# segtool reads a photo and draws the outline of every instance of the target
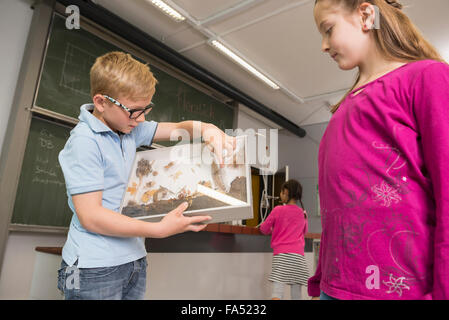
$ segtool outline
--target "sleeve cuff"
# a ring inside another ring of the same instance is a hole
[[[321,293],[320,287],[320,283],[319,283],[312,281],[309,278],[308,285],[308,295],[311,297],[319,297]]]
[[[153,142],[155,136],[159,123],[157,122],[155,122],[156,125],[155,126],[153,134],[150,140],[150,144],[149,142],[148,146],[151,146]]]
[[[69,193],[71,196],[81,194],[99,191],[103,191],[104,189],[103,185],[95,185],[97,186],[92,186],[76,187],[70,188],[68,189]]]

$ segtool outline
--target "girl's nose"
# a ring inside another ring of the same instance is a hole
[[[326,53],[329,52],[330,48],[328,42],[325,38],[323,38],[322,43],[322,44],[321,48],[322,52]]]

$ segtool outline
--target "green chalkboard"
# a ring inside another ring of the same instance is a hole
[[[37,118],[33,118],[32,120],[22,167],[12,220],[11,223],[20,224],[46,226],[68,227],[72,216],[72,212],[68,206],[65,184],[63,174],[58,161],[58,154],[63,148],[70,134],[70,128],[56,124]]]
[[[82,104],[91,103],[89,71],[96,58],[108,52],[117,50],[125,51],[83,29],[66,29],[65,21],[60,15],[55,15],[46,56],[40,82],[38,93],[35,104],[40,107],[75,118],[79,116],[79,108]],[[149,63],[150,67],[158,82],[153,100],[156,106],[148,117],[153,120],[160,122],[177,122],[187,120],[198,120],[215,124],[223,130],[233,128],[234,113],[233,108],[219,101],[172,76],[154,66],[150,62],[135,58],[145,63]]]

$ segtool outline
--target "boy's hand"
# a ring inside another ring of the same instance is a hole
[[[160,226],[160,238],[170,237],[169,236],[188,231],[192,231],[197,232],[202,230],[208,225],[197,225],[199,223],[213,219],[209,216],[202,216],[188,217],[183,215],[183,212],[188,208],[188,203],[184,202],[175,209],[170,212],[159,222]]]
[[[236,138],[226,134],[216,126],[212,124],[207,124],[203,130],[202,128],[202,135],[205,142],[211,150],[216,156],[221,167],[224,168],[224,163],[223,158],[227,155],[232,155],[235,149],[236,145]]]

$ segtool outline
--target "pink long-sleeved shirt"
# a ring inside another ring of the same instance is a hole
[[[275,207],[268,216],[268,217],[260,226],[260,231],[264,234],[272,234],[271,242],[271,246],[273,249],[273,256],[282,253],[296,253],[304,255],[305,235],[307,232],[307,226],[308,226],[304,211],[296,205],[281,205]]]
[[[449,299],[449,65],[431,60],[425,60],[407,64],[363,86],[363,91],[356,95],[352,91],[332,117],[324,134],[319,149],[319,187],[322,222],[321,248],[316,273],[309,281],[309,295],[318,296],[321,290],[333,297],[340,299]]]

